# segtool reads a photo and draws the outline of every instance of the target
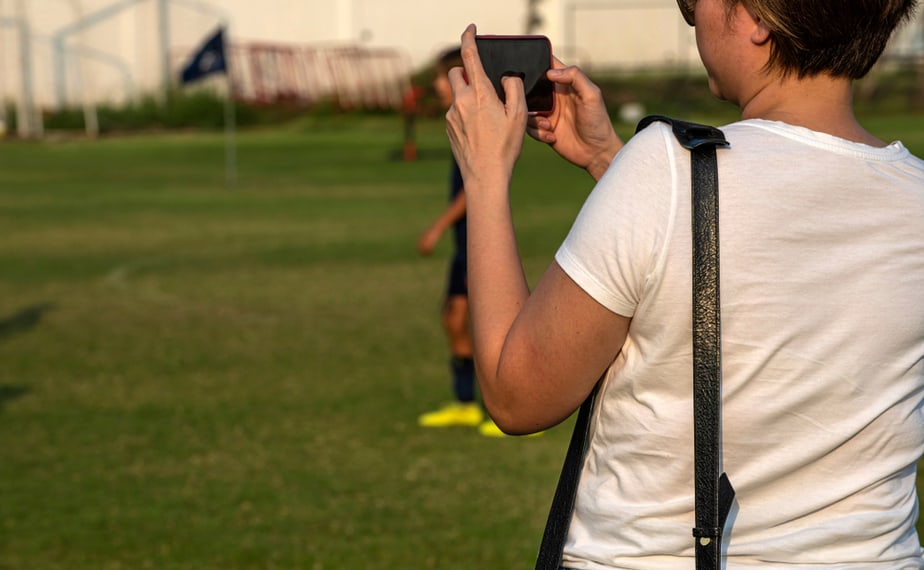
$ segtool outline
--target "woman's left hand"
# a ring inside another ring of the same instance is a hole
[[[521,152],[528,116],[522,80],[516,77],[503,78],[506,104],[500,101],[490,80],[484,72],[475,41],[476,27],[471,23],[462,35],[461,50],[464,67],[450,70],[449,78],[453,93],[453,103],[446,115],[447,131],[455,158],[459,165],[465,182],[466,191],[470,193],[485,185],[496,187],[501,182],[505,190],[509,185],[515,163]]]

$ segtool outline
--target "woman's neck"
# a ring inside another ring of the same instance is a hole
[[[845,79],[821,75],[802,79],[791,76],[784,78],[770,78],[741,106],[743,119],[761,119],[779,121],[835,136],[846,140],[884,148],[887,144],[866,131],[856,120],[853,109],[852,92],[852,81]]]

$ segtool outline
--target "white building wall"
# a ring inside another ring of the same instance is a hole
[[[415,68],[427,64],[438,52],[455,43],[467,23],[477,23],[481,33],[516,34],[526,31],[527,0],[304,0],[41,0],[0,0],[0,97],[7,101],[19,101],[30,88],[38,108],[52,108],[63,102],[74,106],[84,101],[113,102],[161,91],[164,75],[164,37],[172,78],[195,46],[223,20],[229,23],[232,43],[272,42],[302,46],[357,45],[401,50]],[[678,15],[675,0],[540,0],[542,24],[536,32],[548,35],[559,58],[592,69],[678,64],[699,68],[692,32]],[[904,44],[921,46],[919,23],[902,35]],[[164,1],[168,8],[167,27],[162,28],[158,8]],[[21,42],[20,24],[28,24],[32,41]],[[61,52],[55,48],[57,42],[65,47],[63,65],[57,65]],[[72,27],[81,20],[88,25],[78,31]]]

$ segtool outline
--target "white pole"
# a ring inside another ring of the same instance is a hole
[[[19,45],[21,73],[21,95],[17,115],[17,134],[23,138],[30,138],[36,136],[38,131],[35,125],[36,113],[35,113],[32,75],[31,32],[24,0],[16,0],[16,14],[19,25]]]
[[[157,0],[158,16],[157,18],[159,29],[161,56],[162,85],[164,102],[165,105],[169,103],[169,97],[172,80],[170,65],[170,37],[168,0]]]
[[[5,82],[7,70],[7,63],[5,55],[7,52],[5,45],[0,45],[0,139],[5,138],[7,126],[6,105],[6,87]],[[5,18],[3,17],[4,11],[4,1],[0,0],[0,22],[4,22]]]
[[[90,138],[97,138],[99,134],[99,125],[95,98],[91,88],[90,93],[88,95],[88,84],[90,81],[85,65],[85,60],[82,54],[78,52],[75,56],[78,58],[76,68],[78,85],[83,109],[84,122],[86,135]],[[77,21],[82,21],[84,16],[80,0],[71,0]]]
[[[226,184],[231,187],[236,186],[237,176],[236,151],[236,119],[230,48],[230,26],[225,22],[223,37],[224,44],[223,49],[225,60],[225,74],[227,86],[224,109],[225,139]]]

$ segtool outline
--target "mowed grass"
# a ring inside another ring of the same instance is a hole
[[[485,439],[470,429],[426,430],[416,427],[416,416],[450,397],[445,341],[438,319],[449,247],[447,238],[433,258],[420,258],[414,248],[416,237],[446,204],[449,148],[439,120],[419,124],[420,161],[401,162],[401,121],[394,117],[335,117],[309,120],[285,129],[238,134],[238,184],[225,186],[222,135],[172,134],[0,144],[0,569],[234,569],[531,568],[570,432],[570,421],[538,438]],[[512,193],[526,272],[533,282],[543,272],[591,186],[589,178],[528,140]],[[902,138],[919,154],[924,153],[924,119],[902,117],[869,121],[884,139]]]
[[[568,435],[566,428],[536,439],[488,440],[469,429],[429,431],[416,427],[416,415],[450,398],[446,349],[438,318],[449,240],[432,259],[417,256],[415,238],[446,204],[449,150],[441,124],[421,124],[419,162],[401,162],[401,119],[383,117],[310,122],[283,131],[240,134],[238,185],[225,187],[222,135],[161,135],[78,141],[3,144],[0,148],[0,523],[0,568],[304,568],[308,569],[526,567],[536,548]],[[537,171],[518,188],[527,263],[534,276],[547,262],[590,185],[586,176],[560,165],[546,166],[548,154],[532,148],[529,161]]]

